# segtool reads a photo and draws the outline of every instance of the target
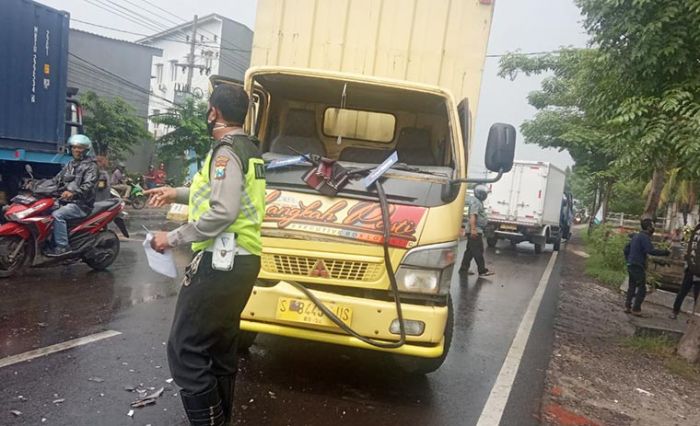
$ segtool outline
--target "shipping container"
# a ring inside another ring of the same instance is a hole
[[[259,0],[252,53],[251,66],[263,66],[267,65],[328,70],[417,82],[441,87],[450,91],[458,104],[466,97],[471,117],[476,117],[482,75],[493,10],[493,0],[438,1],[434,0],[338,0],[330,1],[308,0],[283,1],[277,0]]]
[[[63,153],[65,141],[66,124],[67,66],[69,23],[69,13],[59,11],[29,0],[3,0],[0,16],[0,44],[3,48],[3,60],[0,69],[0,149],[18,157],[25,154],[22,150],[52,154]]]
[[[566,177],[564,172],[550,163],[545,162],[515,161],[511,171],[503,176],[501,180],[490,185],[490,193],[484,204],[489,220],[489,228],[487,232],[487,242],[493,247],[498,239],[507,239],[515,243],[526,241],[532,242],[538,252],[547,243],[553,244],[557,250],[560,242],[560,220]]]

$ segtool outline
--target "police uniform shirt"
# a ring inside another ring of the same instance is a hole
[[[209,201],[210,208],[195,222],[187,223],[168,233],[168,242],[170,246],[175,246],[195,242],[208,240],[216,237],[226,230],[237,218],[240,210],[243,184],[243,168],[240,160],[234,153],[230,146],[221,145],[211,159],[210,176],[211,193]],[[189,188],[177,188],[176,203],[189,204]],[[238,129],[228,135],[247,135],[242,129]],[[212,167],[216,163],[217,167]]]

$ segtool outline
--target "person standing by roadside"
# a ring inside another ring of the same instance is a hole
[[[149,165],[147,174],[143,176],[144,183],[146,187],[146,189],[152,189],[156,187],[157,186],[155,183],[156,173],[155,169],[153,165]]]
[[[693,290],[694,306],[693,312],[697,306],[698,297],[700,296],[700,281],[695,280],[696,276],[700,276],[700,224],[697,224],[688,240],[688,244],[685,257],[685,267],[683,279],[681,287],[678,292],[674,302],[672,314],[670,316],[671,319],[676,319],[681,310],[682,304],[691,289]]]
[[[651,241],[651,237],[655,231],[654,224],[651,219],[643,219],[641,222],[641,231],[634,235],[629,243],[625,246],[624,251],[628,271],[629,281],[625,304],[625,312],[637,316],[642,316],[641,307],[646,295],[646,268],[648,255],[659,256],[669,256],[671,251],[667,250],[655,249]]]
[[[151,246],[158,251],[192,242],[193,259],[186,271],[184,282],[179,294],[167,348],[169,364],[173,378],[182,389],[180,395],[191,425],[225,425],[232,421],[234,388],[237,369],[237,344],[241,313],[250,295],[260,268],[261,243],[261,228],[264,212],[265,187],[264,166],[256,141],[245,134],[242,128],[249,104],[248,96],[242,89],[226,85],[217,85],[211,95],[206,119],[209,131],[215,141],[201,169],[195,176],[190,188],[161,187],[147,191],[152,206],[158,207],[173,202],[188,203],[190,222],[171,232],[155,232]]]
[[[488,189],[483,185],[477,185],[474,189],[474,195],[467,198],[468,212],[467,220],[463,225],[468,239],[467,246],[459,272],[468,272],[473,258],[478,266],[478,273],[481,277],[493,275],[495,273],[486,268],[483,254],[484,250],[483,237],[484,229],[487,225],[488,221],[483,202],[485,201],[488,195]]]

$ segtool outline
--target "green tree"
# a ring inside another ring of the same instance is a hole
[[[165,113],[151,118],[154,123],[164,125],[171,130],[157,140],[158,156],[165,161],[174,160],[185,160],[191,162],[196,162],[201,167],[201,162],[206,156],[211,146],[211,138],[208,133],[205,118],[207,111],[207,104],[203,102],[197,102],[189,97],[182,105],[171,109]],[[186,151],[194,154],[193,158],[186,158]]]
[[[696,175],[700,174],[700,164],[695,160],[700,153],[700,64],[700,0],[673,0],[662,2],[654,0],[577,0],[584,16],[584,25],[600,53],[599,73],[614,76],[618,90],[610,92],[596,92],[595,100],[601,105],[603,116],[616,126],[618,140],[635,142],[621,146],[619,163],[626,168],[637,170],[638,175],[648,173],[649,168],[653,169],[652,183],[644,212],[646,216],[653,216],[658,207],[666,173],[670,169],[680,167]]]
[[[93,142],[96,155],[105,155],[112,159],[122,159],[133,152],[132,147],[136,144],[151,139],[144,120],[136,115],[134,109],[121,98],[103,98],[93,92],[89,91],[81,95],[80,99],[84,112],[83,120],[85,127],[85,133]]]

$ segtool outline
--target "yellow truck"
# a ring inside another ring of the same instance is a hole
[[[251,64],[244,85],[253,100],[246,127],[261,140],[268,189],[263,231],[262,267],[256,286],[242,314],[240,346],[250,346],[258,332],[388,352],[408,371],[427,374],[442,365],[450,346],[454,319],[450,291],[458,250],[466,185],[468,154],[493,8],[492,0],[337,0],[259,0]],[[486,164],[493,172],[508,172],[512,164],[516,130],[510,125],[494,124],[489,135]],[[319,191],[309,181],[316,175],[336,191]],[[225,79],[212,78],[212,84],[229,84]],[[379,184],[367,183],[373,173]]]

